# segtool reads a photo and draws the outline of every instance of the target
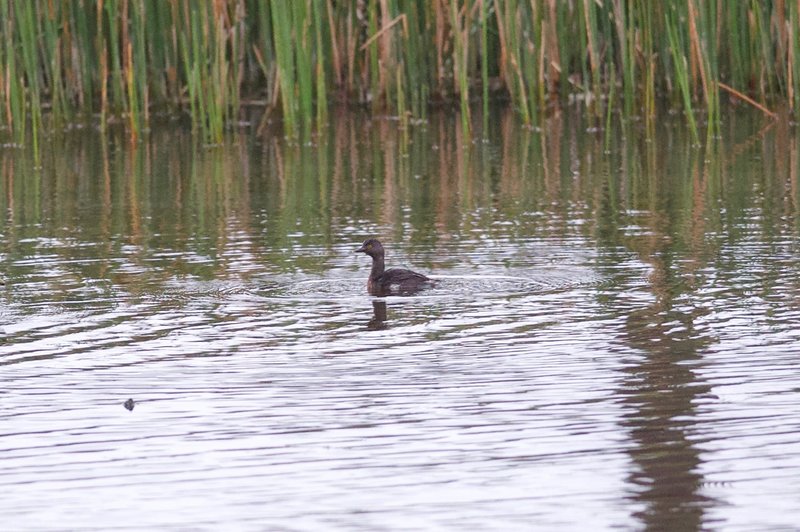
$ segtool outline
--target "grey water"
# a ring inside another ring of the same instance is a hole
[[[800,144],[794,126],[730,111],[721,136],[697,146],[679,117],[667,118],[653,132],[637,121],[620,121],[611,132],[599,130],[580,113],[555,113],[538,129],[521,128],[510,110],[494,114],[487,130],[465,135],[456,116],[438,115],[406,129],[399,121],[343,113],[309,143],[294,144],[270,132],[236,131],[222,146],[204,146],[177,125],[158,127],[140,144],[130,145],[124,135],[77,131],[51,138],[38,161],[28,149],[3,148],[0,169],[0,380],[0,521],[7,530],[454,530],[573,529],[774,530],[800,527],[800,182]],[[407,296],[372,297],[365,288],[370,259],[354,252],[367,237],[379,238],[387,249],[387,265],[409,267],[438,279],[435,288]]]

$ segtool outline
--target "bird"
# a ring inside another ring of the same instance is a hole
[[[435,281],[424,275],[407,269],[393,268],[386,270],[384,261],[385,251],[382,243],[373,237],[364,242],[356,252],[364,253],[372,257],[372,267],[367,284],[368,292],[373,295],[406,294],[414,293],[434,285]]]

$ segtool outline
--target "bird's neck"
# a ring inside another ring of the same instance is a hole
[[[383,254],[378,256],[373,256],[372,268],[370,276],[371,279],[376,279],[380,277],[384,273],[385,267],[384,258]]]

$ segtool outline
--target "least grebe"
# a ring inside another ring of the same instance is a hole
[[[381,243],[375,239],[367,239],[356,252],[363,252],[372,258],[372,267],[367,286],[371,295],[385,295],[393,293],[412,293],[434,285],[434,281],[424,275],[405,269],[394,268],[386,270],[384,260],[385,252]]]

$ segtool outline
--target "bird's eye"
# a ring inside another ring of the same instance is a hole
[[[366,245],[367,249],[371,249],[373,245],[370,243]]]

